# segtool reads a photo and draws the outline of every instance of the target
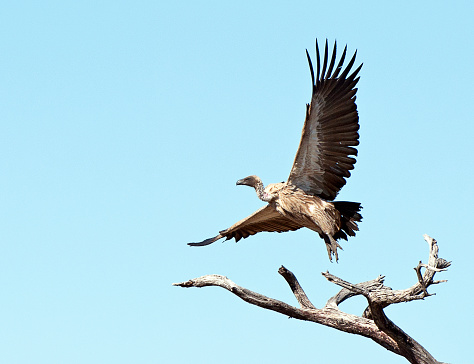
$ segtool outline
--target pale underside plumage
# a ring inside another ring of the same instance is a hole
[[[337,239],[355,235],[354,231],[358,230],[356,222],[361,220],[359,203],[347,202],[331,202],[345,184],[356,161],[352,156],[357,156],[357,151],[354,147],[358,145],[359,129],[357,109],[355,102],[356,86],[359,79],[357,75],[362,65],[349,75],[350,70],[355,60],[356,52],[345,68],[342,68],[346,54],[346,46],[336,66],[336,42],[328,65],[328,45],[326,40],[323,64],[321,68],[318,44],[316,40],[317,67],[315,76],[310,57],[307,51],[313,86],[311,104],[307,106],[306,116],[299,147],[287,182],[268,185],[265,191],[260,179],[254,175],[238,182],[254,187],[260,199],[270,203],[246,218],[222,231],[216,236],[197,243],[188,244],[198,246],[208,245],[222,238],[239,240],[262,231],[281,232],[296,230],[302,227],[307,227],[319,233],[325,241],[328,248],[329,258],[333,254],[337,257]]]

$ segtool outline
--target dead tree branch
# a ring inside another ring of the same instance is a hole
[[[260,307],[281,313],[293,318],[317,323],[349,333],[361,335],[371,339],[388,350],[404,357],[411,363],[421,363],[426,364],[439,363],[425,348],[392,322],[385,314],[383,309],[391,304],[422,299],[431,295],[427,290],[429,286],[443,282],[433,280],[435,274],[446,270],[451,263],[438,257],[438,246],[436,240],[427,235],[423,236],[430,246],[429,260],[427,264],[420,263],[415,267],[417,282],[409,288],[404,290],[393,290],[389,287],[384,286],[384,276],[380,276],[373,280],[356,284],[352,284],[333,275],[328,272],[322,273],[327,280],[342,287],[341,291],[329,299],[324,307],[320,309],[316,308],[307,296],[293,273],[282,266],[278,271],[286,280],[299,304],[300,309],[281,301],[267,297],[239,286],[226,277],[219,275],[208,275],[172,285],[184,287],[195,287],[216,286],[221,287],[231,292],[247,302]],[[343,301],[357,295],[362,295],[368,300],[368,307],[361,316],[352,315],[341,311],[338,306]],[[421,274],[423,267],[425,271]]]

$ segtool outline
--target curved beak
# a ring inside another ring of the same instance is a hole
[[[244,185],[245,183],[244,179],[241,179],[237,181],[236,184],[237,185]]]

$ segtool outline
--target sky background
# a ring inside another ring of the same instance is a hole
[[[312,302],[319,308],[340,289],[320,276],[324,270],[355,283],[386,275],[386,285],[402,290],[416,283],[415,265],[429,257],[424,232],[439,240],[440,256],[454,262],[449,271],[436,276],[449,282],[429,288],[436,296],[386,308],[386,315],[441,361],[464,364],[472,360],[473,293],[467,286],[472,269],[473,141],[474,30],[472,1],[367,2],[277,1],[204,2],[110,1],[17,1],[2,4],[0,14],[0,363],[310,363],[406,363],[405,359],[364,338],[294,319],[247,304],[222,288],[182,289],[171,284],[208,274],[223,274],[241,286],[297,306],[297,302],[283,278],[276,272],[282,264],[295,273]],[[362,202],[364,219],[357,236],[344,243],[338,264],[329,262],[324,244],[316,233],[306,230],[282,234],[263,233],[241,241],[190,249],[185,243],[209,238],[262,206],[252,189],[235,185],[236,180],[257,173],[266,185],[287,179],[299,141],[312,86],[304,49],[314,57],[314,39],[338,41],[339,53],[346,43],[350,54],[358,50],[357,65],[363,61],[357,101],[360,119],[360,142],[357,166],[337,199]],[[339,307],[346,312],[361,314],[367,303],[362,297],[354,297]]]

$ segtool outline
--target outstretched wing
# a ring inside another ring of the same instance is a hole
[[[283,232],[296,230],[302,227],[302,226],[284,217],[267,204],[246,218],[241,220],[227,229],[220,231],[218,235],[198,243],[187,243],[191,246],[203,246],[208,245],[224,237],[228,240],[234,237],[236,242],[242,238],[246,238],[251,235],[264,231],[271,232]]]
[[[357,75],[361,68],[362,63],[352,74],[348,75],[355,61],[357,51],[342,72],[342,68],[346,54],[347,46],[345,47],[340,60],[335,68],[336,50],[336,41],[334,45],[333,51],[328,68],[328,44],[326,39],[324,58],[321,73],[319,50],[317,40],[316,45],[317,66],[316,79],[310,57],[306,50],[312,78],[313,90],[311,104],[307,106],[307,112],[300,143],[288,181],[306,192],[320,197],[327,200],[333,200],[344,185],[356,161],[351,155],[356,156],[358,151],[353,147],[358,146],[359,130],[357,107],[355,102],[357,89],[355,87],[359,79]]]

